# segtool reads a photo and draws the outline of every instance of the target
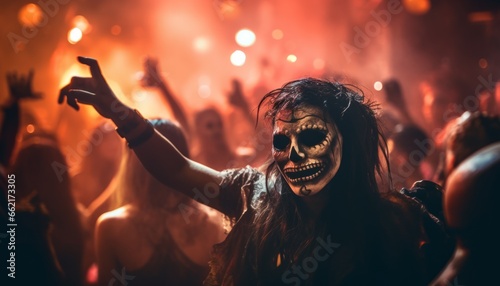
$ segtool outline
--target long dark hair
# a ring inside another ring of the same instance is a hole
[[[255,261],[257,276],[264,277],[271,274],[267,272],[276,267],[278,255],[282,263],[289,265],[304,258],[316,238],[330,235],[341,244],[346,242],[346,247],[352,248],[357,259],[364,260],[368,251],[378,251],[368,247],[378,239],[369,236],[379,229],[377,217],[380,199],[376,177],[382,170],[379,150],[388,167],[386,143],[378,125],[375,113],[376,104],[366,100],[360,90],[342,84],[310,78],[304,78],[287,83],[282,87],[274,90],[265,95],[259,104],[258,112],[265,104],[268,108],[264,116],[274,124],[277,114],[284,110],[292,110],[304,105],[319,107],[324,110],[325,118],[329,117],[336,125],[343,139],[342,158],[339,170],[327,187],[330,193],[327,205],[314,224],[308,223],[303,199],[293,193],[280,173],[276,163],[271,161],[266,171],[268,203],[262,205],[254,219]]]

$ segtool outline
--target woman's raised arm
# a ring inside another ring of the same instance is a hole
[[[102,74],[98,63],[94,58],[78,57],[79,62],[90,67],[91,77],[73,77],[70,83],[61,89],[58,101],[62,105],[66,96],[68,105],[79,111],[79,103],[91,105],[103,116],[110,119],[116,124],[118,133],[125,138],[144,166],[156,179],[168,186],[179,191],[196,200],[217,210],[221,210],[218,194],[218,186],[222,179],[220,172],[188,159],[181,154],[170,141],[157,132],[139,113],[121,102],[110,88]]]

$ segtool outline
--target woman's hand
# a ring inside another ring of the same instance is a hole
[[[21,99],[41,99],[42,97],[41,93],[33,92],[32,87],[32,82],[34,74],[34,70],[30,70],[27,76],[18,76],[18,74],[14,72],[6,74],[9,91],[13,102],[16,102]]]
[[[242,86],[241,82],[237,79],[233,79],[231,82],[232,86],[232,89],[230,93],[228,93],[228,100],[231,105],[237,108],[244,109],[242,110],[248,109],[248,104],[243,93]]]
[[[90,67],[91,77],[72,77],[71,82],[61,89],[58,101],[59,104],[63,104],[65,95],[67,98],[67,103],[76,110],[79,110],[79,103],[90,105],[94,107],[99,114],[114,121],[123,120],[129,112],[129,109],[122,103],[121,103],[110,88],[102,74],[98,63],[95,59],[79,56],[77,61]]]
[[[144,75],[141,80],[140,82],[143,87],[152,87],[161,88],[164,84],[164,82],[158,70],[158,60],[150,57],[149,57],[145,59],[144,64]]]

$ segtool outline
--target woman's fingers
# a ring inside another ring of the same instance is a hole
[[[32,82],[34,75],[34,69],[30,69],[27,77],[27,82],[30,83]]]
[[[81,103],[94,105],[95,101],[95,94],[86,90],[76,89],[70,84],[68,84],[61,89],[59,94],[58,103],[61,104],[64,102],[64,98],[66,97],[67,104],[74,108],[75,110],[79,110],[78,102]]]
[[[72,77],[70,83],[61,89],[59,94],[58,103],[61,104],[64,102],[64,98],[66,97],[67,104],[79,111],[79,103],[91,105],[101,114],[106,114],[110,107],[106,103],[112,101],[115,97],[106,82],[102,74],[98,63],[95,59],[79,56],[78,61],[83,64],[89,66],[92,77]]]
[[[62,88],[61,88],[58,99],[58,103],[61,104],[64,102],[64,97],[67,96],[68,93],[70,88],[70,84],[67,85]]]
[[[59,95],[58,100],[59,105],[64,103],[64,99],[66,96],[66,100],[67,104],[73,108],[78,111],[79,109],[79,107],[75,97],[75,94],[70,92],[70,91],[74,90],[72,85],[71,83],[61,88]]]
[[[64,90],[66,91],[61,90],[59,99],[60,103],[62,103],[65,95],[67,97],[66,102],[67,100],[67,104],[73,108],[78,111],[79,109],[79,107],[74,97],[72,97],[69,93],[69,89]]]
[[[105,81],[100,68],[96,59],[86,57],[78,56],[78,58],[77,58],[79,62],[86,65],[90,67],[90,71],[93,78],[100,81]]]
[[[77,111],[80,109],[77,102],[76,102],[75,98],[68,97],[67,102],[67,104],[73,108]]]
[[[71,89],[75,89],[84,90],[94,93],[96,88],[95,80],[92,78],[76,77],[72,77],[70,83],[70,85]]]
[[[68,101],[70,98],[75,99],[80,103],[92,105],[96,105],[95,104],[96,97],[94,93],[84,90],[74,89],[70,89],[68,93]]]

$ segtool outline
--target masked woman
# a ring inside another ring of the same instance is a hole
[[[266,95],[261,102],[261,107],[268,103],[269,109],[266,114],[273,126],[273,161],[261,171],[249,168],[216,171],[184,157],[167,139],[162,136],[137,112],[119,102],[106,83],[96,60],[80,57],[78,61],[89,66],[92,78],[73,77],[70,84],[61,90],[60,103],[67,97],[68,104],[78,110],[78,103],[93,105],[100,114],[113,120],[120,135],[124,137],[149,172],[163,183],[225,214],[234,225],[224,242],[216,246],[211,263],[211,271],[205,283],[212,285],[423,285],[425,279],[419,255],[419,246],[422,242],[420,227],[411,220],[413,216],[393,200],[384,198],[379,191],[376,181],[376,173],[380,171],[379,151],[387,152],[380,135],[372,104],[366,102],[363,96],[341,84],[309,78],[290,82]]]

